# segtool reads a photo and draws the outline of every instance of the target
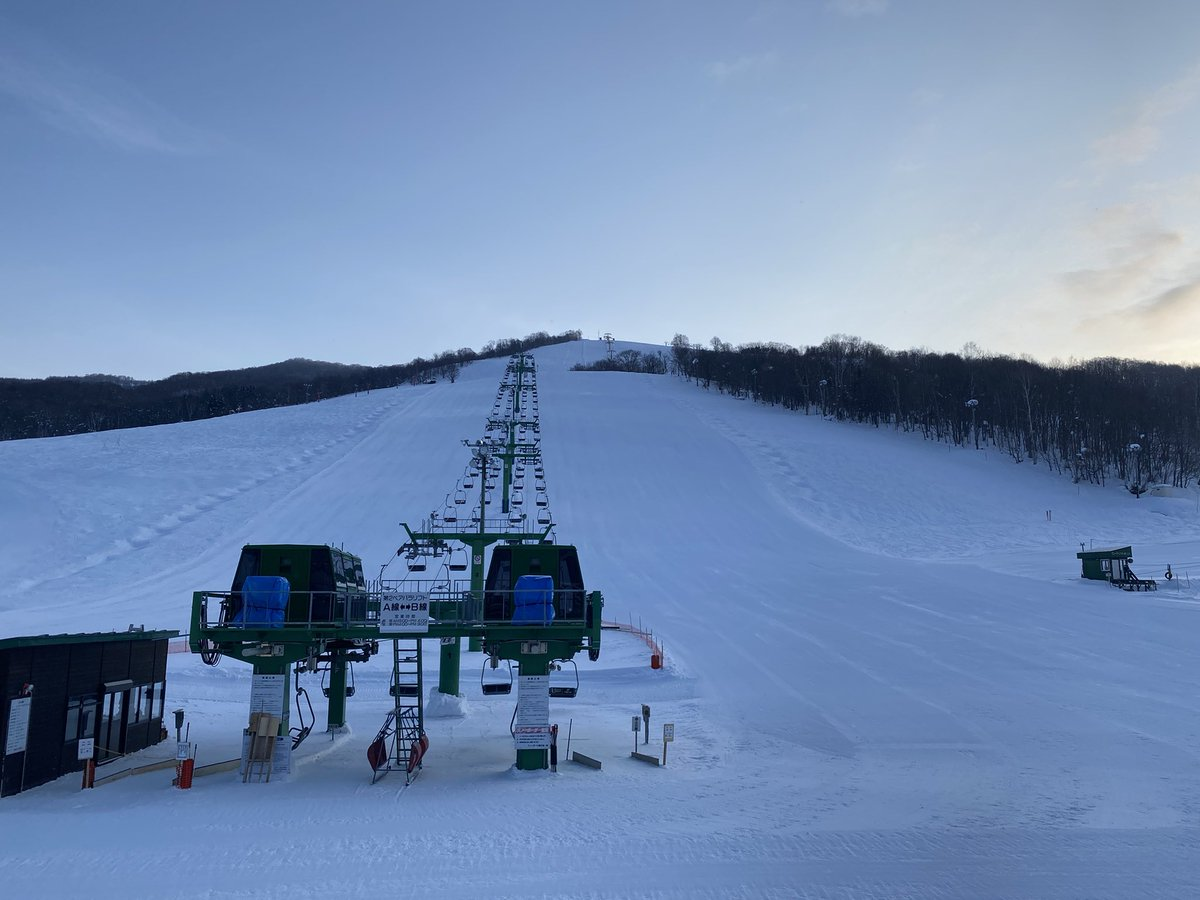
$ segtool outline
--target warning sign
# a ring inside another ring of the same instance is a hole
[[[427,633],[429,629],[429,593],[405,593],[403,594],[389,594],[382,600],[380,612],[379,627],[380,634],[410,634]]]
[[[549,700],[549,675],[539,675],[537,676],[518,676],[518,701],[513,731],[517,749],[544,749],[550,747]]]

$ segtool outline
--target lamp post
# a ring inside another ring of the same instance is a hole
[[[1128,486],[1130,491],[1139,499],[1142,492],[1140,465],[1140,454],[1141,446],[1138,442],[1133,442],[1128,445],[1127,449],[1129,456],[1127,464],[1128,469],[1127,474],[1131,483]]]

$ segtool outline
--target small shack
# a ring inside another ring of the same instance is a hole
[[[101,764],[160,742],[166,733],[163,728],[168,641],[179,632],[132,630],[127,632],[45,635],[0,639],[0,744],[5,752],[0,759],[0,796],[11,795],[84,768],[79,756],[79,739],[93,739],[96,764]]]
[[[1077,558],[1081,560],[1081,578],[1107,581],[1114,586],[1130,591],[1141,591],[1156,590],[1158,584],[1152,579],[1139,579],[1131,568],[1133,559],[1131,546],[1096,548],[1076,553]]]

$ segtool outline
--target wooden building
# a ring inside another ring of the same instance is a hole
[[[0,796],[10,795],[82,769],[78,744],[81,737],[94,739],[97,765],[160,742],[166,734],[163,727],[168,642],[178,631],[130,631],[122,633],[64,634],[0,639],[0,745],[5,750],[0,762]]]
[[[1157,590],[1157,583],[1152,579],[1139,579],[1130,567],[1133,561],[1131,545],[1120,547],[1096,548],[1076,553],[1077,558],[1081,560],[1081,578],[1107,581],[1112,585],[1131,591]]]

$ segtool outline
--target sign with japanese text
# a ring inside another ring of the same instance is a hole
[[[379,625],[379,634],[412,634],[427,633],[429,629],[429,593],[399,593],[386,595],[381,603]]]
[[[250,706],[250,713],[263,712],[282,718],[283,711],[286,675],[257,674],[252,676],[252,686]]]
[[[518,676],[518,699],[513,731],[517,749],[544,749],[550,747],[549,700],[549,675],[544,675]]]
[[[26,750],[32,699],[31,697],[19,697],[11,700],[5,749],[5,755],[20,753]]]

